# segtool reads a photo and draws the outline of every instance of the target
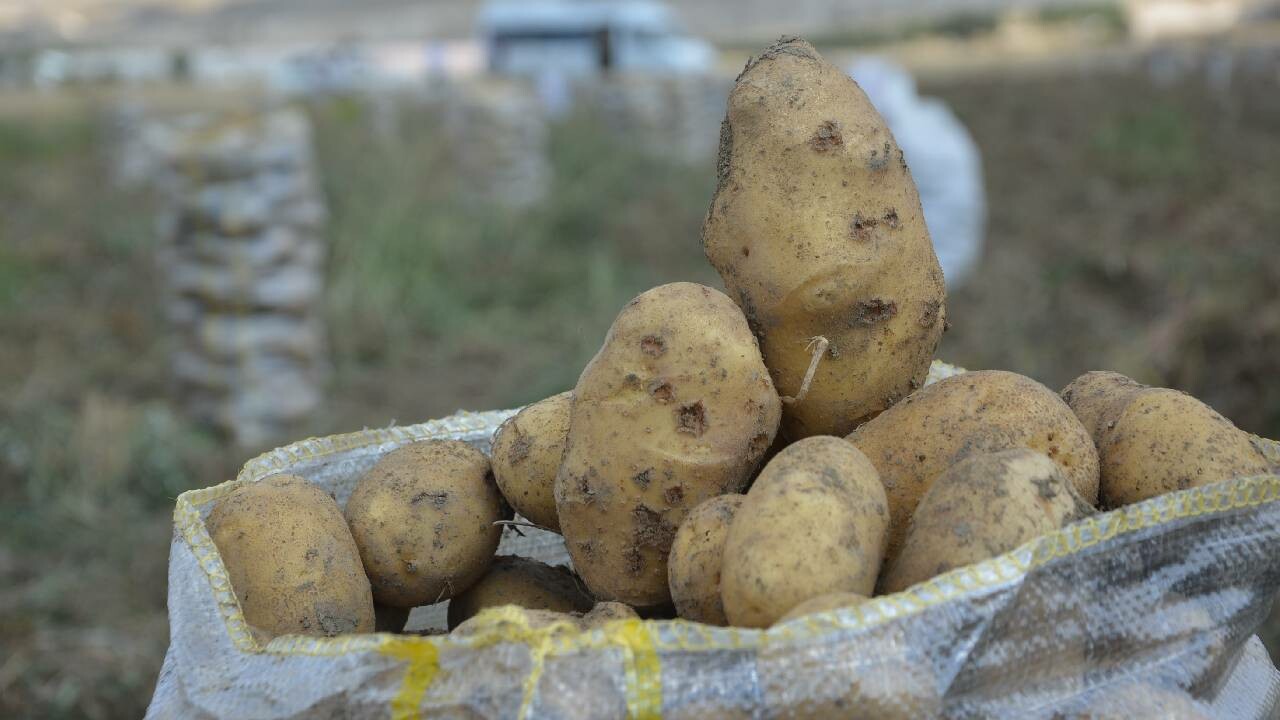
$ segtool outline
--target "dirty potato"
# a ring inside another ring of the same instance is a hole
[[[565,630],[581,630],[580,618],[574,614],[550,610],[520,608],[519,618],[531,630],[540,630],[559,625]],[[491,614],[479,613],[464,621],[450,631],[450,636],[465,637],[473,636],[496,630],[504,626],[502,622],[494,619]]]
[[[1113,508],[1141,501],[1169,492],[1208,485],[1234,477],[1265,474],[1271,471],[1270,465],[1245,432],[1208,406],[1190,395],[1172,389],[1150,388],[1135,393],[1103,433],[1099,447],[1103,504]]]
[[[490,565],[502,532],[496,522],[510,517],[510,511],[499,493],[485,455],[462,440],[433,440],[409,444],[383,456],[358,482],[346,506],[346,517],[373,588],[374,598],[381,604],[402,608],[429,604],[460,594],[483,575]]]
[[[1057,394],[1030,378],[1004,371],[973,371],[948,378],[921,389],[849,435],[847,439],[864,452],[878,470],[888,497],[892,517],[887,559],[892,560],[903,541],[912,512],[936,477],[971,454],[1026,447],[1043,453],[1060,466],[1085,501],[1096,504],[1098,496],[1098,454],[1085,428]]]
[[[617,317],[597,355],[584,370],[575,389],[566,451],[555,485],[557,511],[573,565],[596,598],[622,601],[638,609],[671,604],[666,567],[676,530],[689,509],[711,497],[740,491],[776,434],[781,405],[743,315],[728,297],[710,288],[690,283],[675,283],[651,289],[631,301]]]
[[[1024,448],[969,456],[942,474],[932,484],[914,512],[901,550],[888,565],[881,583],[883,592],[894,593],[953,569],[1003,554],[1041,535],[1093,513],[1093,509],[1082,500],[1059,466],[1041,453]]]
[[[1076,378],[1061,391],[1060,396],[1072,410],[1093,439],[1096,445],[1100,444],[1102,433],[1115,419],[1117,415],[1134,395],[1147,387],[1119,373],[1108,371],[1090,371]]]
[[[563,392],[527,406],[500,426],[494,438],[491,461],[496,482],[503,495],[515,511],[539,526],[558,532],[560,528],[555,506],[554,484],[567,439],[572,392]]]
[[[248,624],[267,636],[299,634],[322,636],[371,632],[375,627],[373,598],[355,544],[335,500],[325,492],[300,477],[281,474],[238,487],[216,503],[204,523],[217,548]]]
[[[889,517],[884,490],[874,467],[860,451],[837,437],[817,436],[794,443],[778,454],[762,472],[733,519],[725,543],[721,577],[722,600],[728,621],[735,626],[768,627],[800,603],[820,595],[844,591],[870,597],[879,574]]]
[[[923,384],[945,325],[945,285],[926,227],[915,185],[889,128],[856,83],[802,40],[786,37],[749,61],[732,91],[721,132],[717,188],[701,231],[706,255],[760,338],[764,358],[781,396],[799,397],[819,336],[829,342],[806,395],[785,407],[781,433],[793,440],[820,434],[843,436]]]
[[[668,577],[671,595],[678,615],[687,620],[722,626],[727,624],[720,595],[720,581],[724,544],[730,523],[746,496],[736,494],[719,496],[706,501],[691,510],[679,527],[671,548],[668,566]]]
[[[495,558],[488,572],[467,590],[451,599],[448,608],[448,626],[452,629],[484,609],[509,604],[531,609],[565,612],[586,612],[592,608],[593,602],[570,569],[560,566],[551,566],[541,562],[517,556],[500,555]]]
[[[599,627],[616,620],[626,620],[639,619],[639,615],[629,606],[625,604],[611,601],[597,602],[581,619],[582,626],[587,629]]]

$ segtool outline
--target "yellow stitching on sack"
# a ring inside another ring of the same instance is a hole
[[[628,620],[611,623],[606,627],[606,632],[613,642],[625,648],[625,680],[628,717],[632,720],[648,720],[652,718],[661,718],[662,696],[661,664],[651,635],[642,620]]]
[[[421,717],[421,705],[431,684],[439,671],[439,651],[436,644],[418,639],[403,639],[392,637],[385,637],[378,649],[382,654],[405,661],[407,664],[400,688],[390,705],[392,720],[413,720]]]

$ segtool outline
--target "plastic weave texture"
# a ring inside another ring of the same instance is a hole
[[[390,449],[427,438],[460,438],[487,450],[494,430],[512,411],[459,414],[423,424],[305,440],[249,461],[236,480],[178,497],[169,573],[170,646],[146,718],[660,718],[1213,718],[1242,720],[1280,717],[1280,676],[1255,634],[1280,586],[1280,475],[1240,478],[1172,494],[1083,520],[998,557],[854,607],[804,617],[764,630],[722,628],[681,621],[619,621],[587,632],[563,624],[533,629],[513,606],[485,611],[481,630],[466,637],[375,634],[322,638],[284,635],[262,646],[252,637],[203,519],[213,504],[236,486],[282,472],[296,473],[331,491],[343,505],[358,477]],[[558,535],[508,529],[500,550],[555,562],[568,561]],[[1273,462],[1280,460],[1280,444],[1257,440]],[[931,380],[960,371],[937,362]],[[434,607],[414,619],[429,624],[442,616]]]

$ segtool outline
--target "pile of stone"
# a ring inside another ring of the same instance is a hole
[[[158,184],[169,208],[161,225],[164,236],[160,260],[167,283],[167,310],[174,338],[173,370],[178,398],[192,417],[220,429],[242,446],[263,446],[290,435],[319,404],[327,366],[321,306],[325,249],[321,230],[326,217],[313,158],[310,127],[306,116],[289,108],[265,111],[212,113],[185,117],[171,125]]]
[[[660,74],[616,73],[583,78],[574,89],[575,100],[621,139],[639,143],[646,150],[679,161],[702,163],[716,154],[719,131],[732,81],[730,77],[706,74]]]
[[[549,156],[549,133],[548,118],[533,91],[526,83],[496,78],[484,78],[451,86],[444,101],[443,137],[450,151],[450,164],[466,196],[478,204],[495,204],[509,208],[526,208],[541,202],[548,193],[552,172]]]

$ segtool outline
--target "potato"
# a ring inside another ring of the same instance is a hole
[[[581,623],[584,628],[589,629],[601,626],[616,620],[639,619],[639,615],[630,606],[617,602],[608,601],[596,603],[593,608],[582,617]]]
[[[527,406],[501,425],[494,437],[491,461],[496,482],[503,495],[516,512],[538,525],[556,532],[560,531],[554,496],[554,485],[567,439],[572,393],[567,391]]]
[[[494,523],[512,516],[493,480],[486,456],[462,440],[433,440],[409,444],[385,455],[359,480],[346,506],[346,516],[378,603],[394,607],[413,607],[430,604],[462,593],[488,571],[501,535],[501,526]]]
[[[580,629],[580,619],[575,615],[558,611],[521,608],[520,613],[523,620],[531,630],[543,629],[557,624],[568,623],[571,629]],[[483,614],[478,614],[461,623],[450,631],[450,635],[461,637],[473,636],[482,632],[486,629],[495,627],[495,622],[490,616]]]
[[[767,627],[803,601],[840,590],[870,597],[879,573],[889,517],[886,498],[876,470],[860,451],[837,437],[817,436],[794,443],[778,454],[763,471],[739,508],[726,537],[721,579],[722,600],[728,621],[735,626]]]
[[[372,632],[375,625],[373,599],[356,546],[333,497],[298,476],[281,474],[238,487],[215,504],[204,523],[219,553],[248,625],[268,636],[295,634],[323,636]]]
[[[516,556],[496,556],[487,574],[468,589],[451,600],[448,609],[448,627],[454,628],[483,609],[511,604],[530,609],[564,612],[585,612],[591,609],[594,601],[585,592],[576,576],[567,568],[558,566],[554,567],[538,561]]]
[[[746,496],[736,494],[719,496],[705,501],[690,511],[680,526],[671,547],[668,566],[668,577],[671,596],[680,618],[720,626],[727,624],[720,595],[720,581],[724,544],[730,523]]]
[[[413,608],[402,608],[383,605],[374,603],[375,621],[375,632],[396,633],[403,632]]]
[[[671,604],[667,573],[668,554],[677,529],[688,510],[710,497],[740,491],[776,434],[781,405],[743,315],[728,297],[710,288],[690,283],[675,283],[651,289],[631,301],[618,315],[601,349],[582,374],[574,391],[567,448],[555,485],[557,511],[573,565],[597,599],[622,601],[639,609]]]
[[[1114,508],[1148,499],[1169,492],[1208,485],[1234,477],[1266,474],[1271,471],[1270,465],[1245,432],[1238,429],[1230,421],[1190,395],[1172,389],[1150,388],[1136,393],[1117,415],[1113,425],[1104,431],[1099,447],[1103,504]]]
[[[917,191],[894,137],[860,88],[803,40],[784,38],[747,63],[732,92],[721,132],[718,183],[702,232],[704,251],[761,340],[764,359],[782,396],[798,396],[812,358],[813,338],[821,336],[830,341],[806,396],[785,408],[781,432],[792,440],[819,434],[843,436],[923,384],[945,325],[945,284],[926,227]]]
[[[1062,398],[1072,410],[1093,439],[1096,446],[1100,444],[1102,432],[1115,420],[1116,416],[1137,392],[1147,387],[1121,374],[1108,371],[1090,371],[1078,377],[1063,389],[1060,394]]]
[[[1093,508],[1082,500],[1059,466],[1041,453],[1024,448],[972,455],[953,466],[934,481],[914,512],[901,550],[888,565],[880,586],[885,593],[898,592],[949,570],[1003,554],[1039,536],[1093,513]]]
[[[867,601],[867,597],[859,594],[847,592],[836,592],[814,597],[798,604],[780,618],[775,624],[781,624],[797,618],[812,614],[836,610],[857,605]]]
[[[886,559],[892,560],[903,542],[911,514],[936,477],[971,454],[1027,447],[1046,454],[1061,467],[1086,502],[1096,503],[1098,496],[1098,461],[1096,449],[1086,430],[1058,395],[1030,378],[1004,371],[975,371],[953,376],[918,391],[849,435],[847,439],[865,453],[879,472],[887,494],[892,518]]]

